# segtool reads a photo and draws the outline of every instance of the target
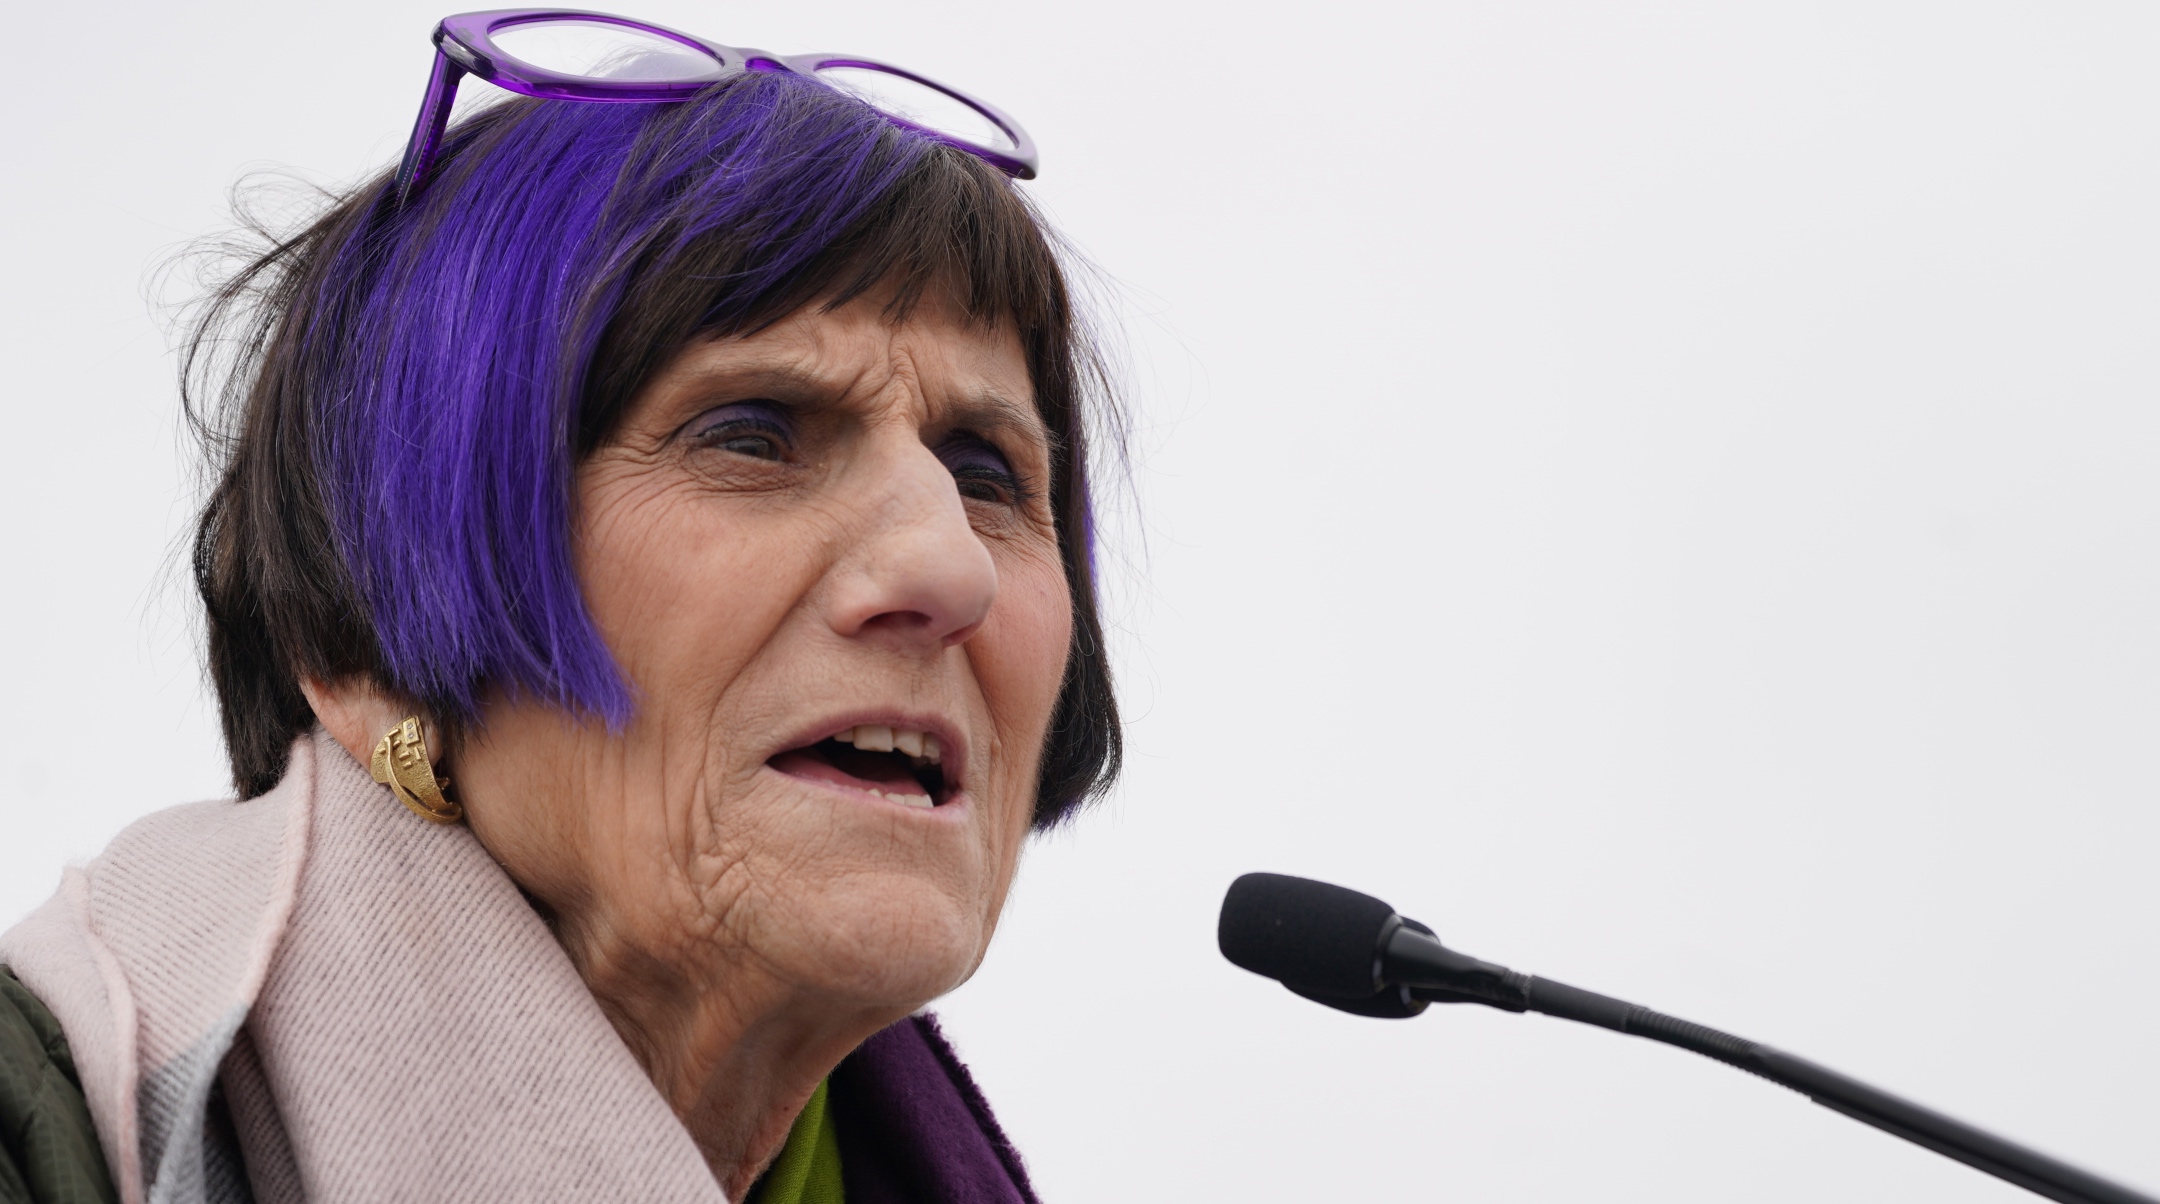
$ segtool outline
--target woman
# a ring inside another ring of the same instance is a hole
[[[219,294],[192,350],[222,381],[222,404],[203,418],[219,477],[199,524],[196,565],[237,800],[175,808],[138,822],[0,942],[0,1126],[10,1135],[0,1199],[305,1199],[1032,1200],[1017,1157],[920,1006],[965,980],[983,957],[1029,828],[1055,824],[1112,778],[1120,744],[1090,579],[1084,400],[1091,361],[1045,231],[1007,176],[1032,174],[1032,150],[1008,117],[958,96],[1009,142],[976,144],[895,117],[810,76],[825,61],[779,60],[612,18],[493,14],[445,21],[436,73],[407,159],[268,252]],[[468,70],[527,94],[443,131],[458,76]],[[573,70],[535,59],[580,28],[632,38]]]

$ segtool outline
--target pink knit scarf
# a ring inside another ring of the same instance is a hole
[[[69,1038],[99,1134],[126,1204],[262,1201],[725,1201],[693,1142],[600,1011],[550,932],[466,827],[429,825],[407,811],[320,731],[296,743],[287,775],[276,789],[255,801],[197,803],[156,813],[127,828],[96,860],[67,872],[55,897],[0,938],[0,958],[56,1014]]]

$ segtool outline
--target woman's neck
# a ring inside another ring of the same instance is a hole
[[[778,1154],[796,1117],[818,1085],[862,1041],[900,1017],[886,1010],[842,1007],[788,988],[751,966],[735,966],[703,983],[558,920],[557,936],[606,1015],[690,1133],[729,1199],[740,1200]]]

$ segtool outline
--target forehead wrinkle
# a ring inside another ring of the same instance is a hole
[[[814,342],[791,347],[732,347],[718,355],[702,356],[683,366],[677,384],[690,388],[724,387],[734,392],[771,392],[776,400],[828,404],[854,394],[865,372],[858,370],[831,370],[836,358],[828,349]]]

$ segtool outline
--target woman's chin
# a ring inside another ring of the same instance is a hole
[[[796,902],[793,934],[774,933],[775,947],[788,947],[795,956],[769,958],[775,968],[801,988],[841,1004],[903,1013],[914,1010],[963,983],[980,963],[994,920],[979,901],[957,899],[949,887],[903,872],[854,874]]]

